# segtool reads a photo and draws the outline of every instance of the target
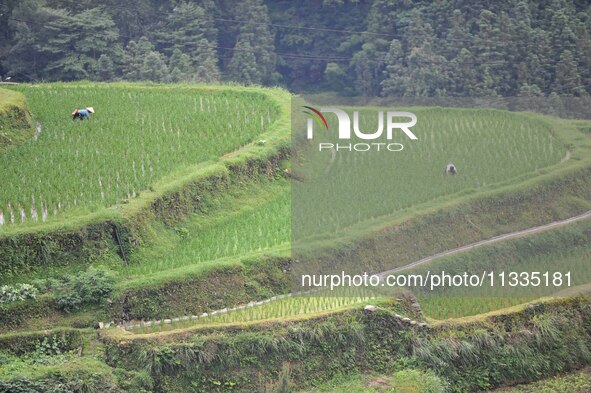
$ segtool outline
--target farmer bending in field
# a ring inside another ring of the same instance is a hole
[[[75,110],[72,114],[72,120],[78,119],[82,120],[91,118],[90,117],[90,113],[94,113],[94,109],[91,107],[89,107],[85,109],[75,109]]]
[[[458,174],[458,172],[457,168],[453,163],[449,163],[446,168],[446,173],[449,174],[454,175]]]

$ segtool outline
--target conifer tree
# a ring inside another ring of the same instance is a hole
[[[154,46],[146,37],[142,37],[137,41],[130,41],[125,50],[123,58],[123,78],[130,81],[138,81],[142,79],[141,72],[146,56],[154,51]]]
[[[240,24],[234,52],[228,67],[228,73],[230,78],[244,83],[273,84],[277,82],[278,76],[275,70],[276,58],[273,37],[269,29],[269,16],[266,5],[260,0],[241,0],[235,6],[235,18],[245,22]],[[239,70],[241,62],[246,70]],[[248,49],[251,53],[243,53]]]
[[[557,92],[561,95],[567,96],[574,95],[580,95],[584,92],[581,80],[573,54],[570,50],[564,50],[556,67],[556,68],[553,86],[553,91]]]
[[[235,46],[234,53],[228,67],[228,74],[231,79],[247,85],[252,84],[260,84],[263,79],[263,70],[257,66],[257,59],[250,43],[251,39],[245,35],[242,36]]]
[[[143,80],[158,82],[169,82],[169,71],[164,59],[163,55],[155,51],[151,51],[153,52],[148,53],[143,62],[142,66],[140,70],[140,79]]]
[[[176,51],[178,57],[178,51],[187,55],[191,64],[190,68],[185,64],[172,66],[171,69],[175,75],[185,74],[180,80],[187,81],[192,80],[209,82],[219,80],[219,69],[217,63],[217,55],[215,49],[217,42],[216,38],[217,32],[210,14],[206,12],[204,8],[194,3],[188,2],[182,2],[173,8],[168,17],[165,31],[160,34],[163,42],[162,47],[164,53],[174,55]],[[178,67],[178,71],[173,70]]]

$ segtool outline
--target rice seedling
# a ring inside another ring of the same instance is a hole
[[[457,318],[481,314],[506,308],[521,304],[526,303],[535,299],[535,297],[455,297],[447,296],[443,297],[435,296],[431,296],[418,299],[423,312],[427,317],[442,320],[452,318]]]
[[[426,316],[437,319],[457,318],[485,313],[529,302],[542,297],[557,296],[575,296],[588,290],[586,285],[591,279],[588,267],[591,260],[591,246],[583,245],[565,250],[545,251],[536,254],[527,246],[536,245],[530,240],[522,242],[528,248],[521,256],[504,259],[505,267],[496,266],[495,261],[487,260],[477,254],[474,259],[483,259],[479,262],[497,273],[504,271],[525,272],[531,277],[531,272],[539,272],[540,282],[535,279],[530,278],[528,283],[511,280],[505,276],[504,287],[496,275],[496,287],[491,287],[487,284],[482,287],[464,287],[448,288],[428,294],[422,293],[419,297],[419,301]],[[468,268],[459,264],[455,269],[462,270],[477,269],[476,265]],[[450,271],[452,258],[445,265],[437,267]],[[560,279],[554,280],[554,272],[560,272]],[[569,283],[565,275],[569,271],[571,279]],[[543,272],[549,272],[547,283]],[[465,258],[458,261],[464,262],[472,258]]]
[[[24,224],[49,220],[70,209],[94,209],[111,206],[136,196],[155,182],[185,167],[216,159],[222,155],[248,143],[270,127],[277,113],[277,106],[265,95],[244,90],[208,90],[196,88],[153,87],[124,85],[27,85],[15,87],[25,95],[35,118],[41,126],[38,137],[0,156],[0,172],[4,186],[0,188],[0,212],[4,224]],[[81,108],[92,105],[96,112],[89,121],[71,121],[70,112],[77,107]]]
[[[219,311],[212,314],[202,315],[184,319],[180,317],[173,319],[168,323],[161,322],[156,325],[151,321],[142,327],[130,330],[134,333],[138,334],[179,329],[196,326],[242,323],[275,319],[282,319],[309,314],[325,312],[355,305],[361,305],[377,298],[374,293],[357,289],[342,289],[338,293],[319,292],[280,297],[257,303],[253,302],[248,305],[240,305],[236,309]]]
[[[229,208],[218,212],[192,218],[186,221],[178,230],[186,234],[184,239],[171,250],[154,255],[146,253],[134,258],[136,262],[122,268],[122,274],[129,276],[138,276],[155,273],[165,270],[212,261],[228,257],[236,257],[258,252],[264,252],[276,247],[289,243],[291,235],[291,223],[290,216],[291,200],[290,189],[285,182],[260,186],[253,186],[250,192],[225,198],[222,203]],[[257,193],[266,193],[265,199]]]
[[[338,233],[360,222],[370,223],[377,218],[386,215],[396,215],[425,203],[458,196],[512,182],[526,174],[529,179],[544,168],[560,162],[566,153],[566,148],[553,131],[551,124],[539,117],[510,112],[481,109],[411,108],[418,120],[412,130],[419,139],[411,141],[400,132],[391,139],[364,140],[352,135],[350,140],[337,139],[337,122],[328,114],[329,130],[316,130],[312,141],[308,140],[305,146],[314,146],[293,162],[294,171],[305,174],[306,181],[294,183],[293,192],[294,210],[294,240],[303,239],[315,235]],[[377,129],[377,113],[385,108],[350,108],[359,111],[360,129],[368,133]],[[351,151],[347,146],[369,142],[400,142],[404,147],[402,151],[390,152],[383,145],[380,150],[364,151]],[[319,150],[319,142],[342,146],[337,151]],[[446,175],[446,167],[451,161],[458,169],[458,175]]]

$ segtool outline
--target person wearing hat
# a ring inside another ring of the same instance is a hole
[[[458,174],[458,170],[456,166],[452,163],[451,162],[447,165],[446,169],[446,173],[449,174],[455,175]]]
[[[82,120],[91,118],[90,117],[90,113],[94,113],[94,109],[92,107],[88,107],[85,109],[75,109],[75,110],[72,114],[72,120],[78,119]]]

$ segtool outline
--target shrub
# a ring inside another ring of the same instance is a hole
[[[45,337],[41,340],[37,341],[34,351],[28,355],[29,360],[33,363],[44,364],[50,363],[51,358],[63,354],[62,348],[66,346],[65,340],[55,335],[51,337]]]
[[[40,380],[34,380],[24,377],[13,379],[9,381],[0,381],[0,393],[100,393],[115,393],[120,391],[113,381],[97,373],[79,372],[73,372],[63,375],[59,371],[50,377]]]
[[[113,278],[111,274],[103,270],[89,269],[89,270],[76,276],[71,276],[61,292],[57,298],[57,307],[66,312],[71,312],[79,309],[81,306],[89,304],[97,304],[109,296],[113,290]]]
[[[64,283],[60,280],[55,278],[47,278],[43,279],[37,279],[32,281],[31,283],[39,292],[43,293],[60,288],[63,284]]]
[[[0,352],[0,366],[10,363],[14,358],[14,356],[6,353],[4,352]]]
[[[154,391],[154,383],[152,379],[149,374],[145,371],[132,371],[120,369],[114,369],[114,373],[117,379],[121,389],[121,391],[132,393],[148,393]]]
[[[10,303],[27,300],[28,299],[36,299],[38,292],[37,288],[32,285],[28,284],[19,284],[15,286],[3,285],[0,289],[0,303]]]

